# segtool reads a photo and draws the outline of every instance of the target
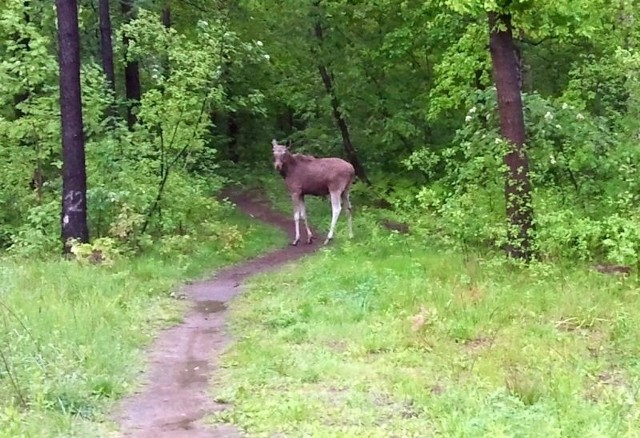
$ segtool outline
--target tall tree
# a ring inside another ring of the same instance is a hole
[[[68,240],[72,238],[87,242],[89,238],[86,209],[86,174],[83,129],[80,70],[80,40],[78,22],[78,9],[76,0],[56,0],[58,26],[60,89],[60,101],[62,134],[63,180],[61,226],[64,251],[69,252]]]
[[[531,204],[531,186],[529,178],[529,161],[525,146],[525,130],[520,82],[519,62],[513,38],[511,16],[507,13],[488,12],[488,19],[490,30],[490,49],[493,66],[493,72],[497,93],[501,133],[510,145],[503,162],[507,168],[505,183],[506,212],[509,224],[508,239],[506,250],[509,256],[521,259],[529,259],[531,255],[531,232],[533,224],[533,212]]]
[[[111,88],[115,91],[115,76],[113,56],[112,37],[112,29],[110,11],[110,4],[109,0],[99,0],[99,15],[101,44],[101,49],[102,67]]]
[[[115,74],[113,57],[112,36],[112,29],[110,11],[110,4],[109,0],[99,0],[99,14],[100,30],[101,52],[102,67],[110,88],[115,96]],[[109,115],[114,116],[115,114],[115,106],[111,105],[109,108]]]
[[[131,42],[129,37],[125,34],[123,39],[123,43],[125,52],[125,90],[127,102],[127,123],[131,130],[137,121],[136,111],[140,101],[141,95],[141,87],[139,71],[139,64],[136,60],[130,59],[128,48]],[[134,16],[134,0],[121,0],[121,11],[126,22],[130,21]]]

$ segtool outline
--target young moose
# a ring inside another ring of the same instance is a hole
[[[352,208],[349,196],[350,187],[355,177],[354,167],[350,163],[338,158],[316,158],[311,156],[299,154],[291,154],[286,146],[279,145],[275,139],[272,142],[273,149],[274,167],[284,179],[288,190],[291,196],[294,210],[295,232],[295,238],[291,245],[297,245],[300,239],[300,229],[299,220],[303,218],[307,234],[307,244],[312,243],[313,235],[308,225],[304,200],[305,195],[321,196],[330,195],[332,210],[332,219],[328,235],[324,243],[327,244],[333,237],[335,226],[341,211],[341,200],[346,205],[349,237],[353,238],[352,219]]]

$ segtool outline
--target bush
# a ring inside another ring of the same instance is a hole
[[[640,149],[631,146],[631,139],[611,130],[609,120],[582,112],[579,105],[542,97],[537,94],[528,94],[524,96],[531,180],[534,188],[535,244],[540,258],[568,257],[586,260],[602,258],[619,263],[632,263],[638,259],[640,217],[638,188],[640,184],[637,164],[640,160]],[[470,244],[499,248],[505,243],[506,229],[503,173],[505,169],[502,160],[506,146],[499,133],[494,88],[477,94],[477,104],[468,111],[464,126],[458,130],[454,144],[440,151],[424,149],[415,152],[404,162],[410,169],[416,168],[432,178],[432,182],[422,188],[413,200],[414,215],[430,215],[433,221],[422,221],[429,231],[447,245],[459,247]]]

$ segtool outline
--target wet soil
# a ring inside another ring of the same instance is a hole
[[[215,375],[220,355],[231,341],[225,327],[228,301],[241,292],[245,281],[252,275],[272,270],[306,255],[319,248],[319,243],[309,245],[303,244],[293,247],[283,241],[283,248],[220,271],[211,279],[192,283],[184,287],[181,292],[194,304],[181,324],[163,331],[148,350],[148,370],[144,379],[145,383],[138,392],[124,399],[117,408],[113,418],[119,424],[122,438],[184,438],[242,437],[240,431],[229,425],[208,426],[199,421],[208,414],[227,408],[224,404],[214,402],[209,382]],[[243,212],[255,218],[286,230],[291,236],[293,228],[292,219],[273,210],[268,201],[257,191],[241,191],[237,189],[229,189],[222,193]]]

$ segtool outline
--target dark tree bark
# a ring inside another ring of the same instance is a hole
[[[127,120],[130,130],[137,122],[136,111],[140,101],[141,95],[141,87],[139,71],[139,62],[129,59],[128,49],[130,44],[130,38],[125,34],[123,41],[125,52],[125,91],[127,102]],[[124,18],[128,23],[133,17],[134,13],[133,8],[134,0],[121,0],[121,10]]]
[[[531,246],[533,226],[533,211],[531,203],[531,185],[529,179],[529,162],[525,146],[525,130],[522,99],[520,88],[519,60],[517,58],[512,32],[511,19],[510,15],[490,12],[488,16],[490,31],[490,50],[492,59],[494,80],[496,85],[501,132],[511,146],[504,158],[504,162],[507,167],[505,186],[506,212],[509,223],[508,242],[506,249],[507,254],[514,258],[527,260],[531,258]]]
[[[101,57],[103,70],[108,82],[108,84],[115,97],[115,75],[113,55],[112,36],[112,29],[110,13],[110,4],[109,0],[99,0],[99,15],[100,29]],[[115,100],[110,106],[108,110],[108,115],[114,117],[116,114]]]
[[[165,0],[164,6],[162,10],[162,22],[165,28],[169,30],[172,26],[172,17],[170,5],[168,0]],[[171,74],[170,67],[170,62],[168,55],[162,60],[163,70],[163,75],[165,79],[169,78]],[[166,47],[167,53],[170,47]]]
[[[78,24],[78,15],[77,0],[56,0],[58,26],[61,124],[62,130],[62,150],[63,164],[62,168],[63,180],[61,226],[64,252],[69,252],[68,239],[74,238],[84,242],[88,242],[89,236],[87,223],[86,200],[86,176],[81,94],[80,69],[80,40]]]
[[[171,28],[172,24],[172,17],[170,5],[168,1],[165,1],[164,6],[162,12],[162,19],[163,25],[167,28]]]
[[[367,177],[365,170],[360,160],[357,152],[351,141],[348,125],[345,118],[340,109],[340,104],[335,91],[333,78],[331,73],[326,65],[320,64],[318,67],[325,89],[330,98],[332,108],[333,116],[337,124],[340,131],[345,151],[348,159],[354,167],[356,175],[359,179],[367,185],[371,184]],[[321,23],[317,20],[314,25],[314,31],[319,43],[322,44],[324,37]]]
[[[115,76],[112,41],[112,29],[110,13],[110,4],[109,0],[99,0],[99,15],[100,25],[101,47],[102,67],[111,88],[111,89],[115,91]]]

